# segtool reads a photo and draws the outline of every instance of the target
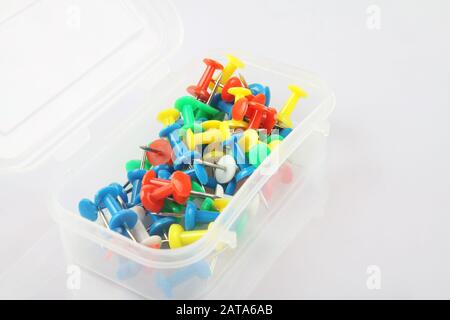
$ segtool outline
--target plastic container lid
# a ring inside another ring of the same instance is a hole
[[[87,121],[102,108],[104,101],[119,93],[144,72],[155,71],[152,75],[156,80],[163,76],[157,67],[180,47],[183,31],[180,20],[175,10],[169,2],[152,0],[9,0],[0,2],[0,85],[2,89],[0,96],[0,171],[27,167],[43,159],[53,145]]]

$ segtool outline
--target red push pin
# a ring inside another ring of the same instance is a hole
[[[265,95],[262,93],[260,93],[254,96],[252,95],[247,97],[248,101],[252,101],[265,105],[266,99]],[[253,113],[253,111],[252,109],[248,109],[246,113],[247,118],[248,117],[252,117]]]
[[[146,185],[152,185],[157,187],[150,191],[150,198],[155,201],[162,201],[168,197],[173,196],[174,201],[181,204],[185,204],[190,194],[192,188],[191,184],[191,180],[189,176],[183,172],[179,171],[175,171],[172,175],[171,180],[168,180],[156,178],[156,174],[153,170],[149,170],[144,176],[142,182],[143,186]]]
[[[205,58],[203,61],[207,67],[199,81],[196,85],[192,85],[187,88],[187,91],[198,99],[203,101],[207,101],[210,95],[208,91],[208,88],[216,70],[223,70],[223,66],[217,61],[211,59]]]
[[[153,170],[149,170],[144,176],[142,180],[142,186],[140,195],[143,206],[148,210],[152,212],[160,212],[163,206],[164,199],[172,195],[175,202],[182,204],[185,204],[190,195],[206,198],[220,198],[217,196],[212,194],[194,191],[192,189],[191,179],[188,175],[181,171],[175,171],[172,175],[170,180],[156,178],[156,174]]]
[[[150,184],[145,184],[147,185],[142,185],[140,192],[140,196],[141,202],[145,209],[151,212],[160,212],[162,209],[164,205],[164,199],[160,200],[155,200],[151,195],[154,190],[158,188],[158,186]]]
[[[259,128],[262,121],[263,117],[266,112],[266,106],[257,102],[253,101],[249,101],[251,102],[248,102],[248,108],[251,113],[250,120],[248,128],[251,129],[257,129]]]
[[[140,148],[146,151],[146,156],[148,160],[151,165],[156,166],[163,164],[172,165],[172,148],[168,140],[162,139],[157,139],[152,142],[148,147],[144,146]]]
[[[237,87],[243,87],[243,85],[241,81],[238,77],[231,77],[223,86],[222,90],[221,95],[222,100],[228,103],[234,102],[235,96],[229,93],[228,91],[230,88]]]
[[[233,106],[231,112],[232,119],[238,121],[243,120],[247,112],[248,108],[248,100],[245,98],[241,98],[243,99],[239,99]]]
[[[266,129],[267,133],[270,134],[275,125],[277,121],[276,117],[277,113],[277,111],[276,109],[271,107],[267,107],[262,120],[261,124],[262,128]]]

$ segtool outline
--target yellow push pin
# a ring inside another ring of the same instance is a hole
[[[213,204],[216,209],[220,212],[222,212],[228,204],[230,200],[231,199],[225,198],[218,198],[213,200],[214,202]]]
[[[282,140],[275,140],[271,141],[268,145],[268,146],[270,150],[271,151],[276,148],[281,144]]]
[[[227,54],[226,57],[228,61],[223,70],[221,74],[221,76],[219,84],[222,85],[228,81],[229,79],[238,68],[240,69],[244,68],[245,64],[239,59],[231,54]],[[223,89],[219,86],[217,89],[217,91],[219,94],[222,90]],[[212,82],[209,86],[211,90],[214,86],[214,82]],[[217,77],[216,80],[218,79]]]
[[[307,93],[299,87],[292,84],[288,86],[289,89],[292,93],[286,103],[280,111],[277,116],[277,119],[280,125],[287,128],[292,128],[293,124],[291,119],[290,118],[291,113],[292,113],[296,106],[298,101],[301,97],[307,97]]]
[[[168,108],[161,111],[157,114],[157,120],[165,126],[168,126],[172,124],[179,119],[180,115],[180,113],[177,109],[173,108]]]
[[[218,142],[221,141],[222,135],[220,130],[218,129],[210,129],[204,132],[194,134],[189,128],[186,132],[185,140],[189,150],[195,150],[196,146],[200,144],[210,144],[214,142]]]
[[[226,122],[231,129],[244,129],[248,128],[249,123],[243,120],[236,120],[232,119],[230,120],[226,120],[222,122]]]
[[[206,130],[212,129],[216,129],[220,130],[221,134],[222,141],[229,139],[231,137],[230,126],[228,121],[211,120],[207,120],[202,123],[202,127]]]
[[[230,126],[228,122],[222,121],[219,126],[219,129],[221,133],[222,142],[223,141],[227,140],[231,138],[231,133]]]
[[[220,158],[224,156],[224,153],[221,148],[219,151],[218,149],[214,149],[204,153],[203,158],[206,161],[211,162],[215,162],[219,160]],[[217,147],[219,147],[218,145]]]
[[[228,93],[234,96],[235,97],[234,101],[236,102],[242,98],[244,98],[252,94],[250,89],[242,87],[235,87],[228,89]]]
[[[193,243],[203,237],[213,224],[211,222],[208,226],[208,229],[204,230],[199,230],[185,231],[181,225],[177,224],[172,224],[169,229],[168,233],[168,237],[169,247],[172,249],[179,248]]]
[[[244,131],[241,138],[238,140],[238,144],[243,151],[245,152],[249,152],[251,148],[257,144],[258,144],[259,140],[259,136],[256,130],[252,129],[247,129],[249,130]]]
[[[202,121],[202,125],[203,129],[207,130],[210,129],[219,129],[222,122],[223,121],[215,120],[207,120],[203,122]]]

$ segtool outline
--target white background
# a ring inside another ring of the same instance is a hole
[[[218,48],[236,48],[312,70],[326,80],[335,91],[337,104],[332,120],[328,162],[330,193],[324,216],[308,225],[276,263],[250,298],[450,298],[450,118],[450,3],[446,1],[267,1],[186,1],[176,0],[175,4],[183,22],[185,32],[183,44],[173,60],[174,65],[185,63],[193,54]],[[46,226],[45,236],[30,244],[21,242],[21,234],[34,227],[33,222],[25,222],[23,229],[3,237],[0,245],[2,256],[11,261],[6,269],[0,269],[0,296],[8,298],[139,298],[112,287],[107,282],[82,274],[82,290],[72,291],[66,288],[66,267],[56,227],[48,217],[42,217]],[[381,289],[369,290],[366,284],[368,278],[367,267],[377,265],[381,271]],[[367,27],[367,8],[375,4],[380,10],[380,28],[375,30]],[[7,208],[9,186],[2,185],[2,207]],[[29,181],[26,192],[32,192],[39,182]],[[26,203],[27,208],[40,206],[37,199],[35,203]],[[2,221],[3,228],[7,228],[9,221]]]

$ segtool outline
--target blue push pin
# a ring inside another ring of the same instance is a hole
[[[229,118],[231,118],[231,113],[233,105],[233,103],[228,103],[221,99],[221,95],[220,93],[214,95],[211,101],[211,105],[217,108],[228,115]]]
[[[236,182],[238,182],[250,176],[255,171],[255,167],[253,165],[249,165],[241,169],[240,170],[236,175],[235,178]]]
[[[280,136],[282,136],[284,138],[288,136],[292,131],[294,129],[290,128],[284,128],[279,131]]]
[[[237,182],[237,178],[235,177],[229,182],[228,183],[225,189],[225,194],[230,195],[234,195],[235,191],[236,193]],[[238,179],[241,180],[242,178]],[[244,170],[246,170],[245,168]]]
[[[97,221],[99,215],[105,227],[109,229],[110,228],[108,224],[108,222],[103,211],[95,205],[95,203],[88,199],[84,198],[79,202],[78,207],[80,215],[85,218],[89,220],[94,222]],[[124,231],[122,227],[113,230],[119,233],[124,234]]]
[[[176,158],[174,162],[174,166],[175,170],[179,170],[184,164],[189,164],[193,161],[191,160],[200,158],[200,154],[195,151],[190,151],[186,146],[181,140],[177,131],[181,128],[181,124],[177,123],[173,123],[172,125],[168,126],[163,129],[159,132],[160,137],[164,137],[168,138],[173,150],[174,154]]]
[[[172,166],[170,166],[166,164],[161,164],[151,168],[156,174],[158,178],[168,180],[173,171],[171,167]]]
[[[254,172],[256,168],[252,165],[246,162],[245,154],[239,146],[238,141],[241,137],[241,133],[240,135],[234,135],[228,140],[224,142],[226,145],[231,146],[233,156],[240,170],[235,177],[236,182],[238,182],[249,176]]]
[[[78,206],[79,212],[81,216],[91,221],[96,221],[98,217],[99,210],[97,207],[91,200],[87,199],[83,199],[79,202]],[[104,225],[108,226],[107,221]],[[106,218],[103,220],[106,221]],[[102,212],[101,215],[103,215]]]
[[[166,234],[172,224],[176,223],[176,219],[173,217],[158,217],[155,215],[151,215],[152,223],[148,229],[149,233],[151,236],[156,235],[163,236],[167,238]]]
[[[205,186],[212,189],[215,189],[218,184],[216,179],[214,178],[216,177],[210,176],[208,178],[207,184],[206,182]]]
[[[108,186],[98,191],[95,197],[95,202],[96,206],[100,208],[105,207],[110,211],[111,217],[109,224],[110,229],[124,228],[130,236],[135,241],[130,232],[129,228],[133,228],[137,222],[138,218],[136,213],[130,209],[126,209],[118,202],[122,193],[113,186]]]
[[[270,92],[270,88],[261,84],[257,83],[252,83],[254,84],[250,84],[248,87],[251,91],[254,96],[261,93],[264,94],[265,98],[265,104],[267,107],[270,103],[270,99],[271,95]]]
[[[108,186],[115,188],[120,195],[119,197],[121,204],[125,204],[124,205],[128,203],[128,196],[123,186],[118,183],[112,183]],[[104,207],[100,208],[103,209]]]
[[[194,202],[188,201],[186,205],[185,216],[184,215],[185,223],[185,231],[193,230],[196,224],[204,224],[212,222],[219,216],[219,212],[207,211],[202,210],[198,210]]]
[[[156,278],[156,282],[163,292],[164,295],[168,298],[173,298],[173,289],[178,285],[195,277],[202,279],[208,279],[211,275],[211,269],[209,265],[204,259],[198,262],[183,268],[167,277],[161,272],[157,273]]]
[[[140,199],[140,192],[142,183],[142,179],[145,174],[146,174],[146,170],[140,169],[134,169],[136,170],[129,171],[127,174],[128,179],[130,182],[132,186],[132,190],[130,202],[129,206],[132,207],[139,204],[141,202]]]
[[[209,177],[206,170],[203,165],[196,163],[195,162],[191,168],[183,172],[188,175],[192,178],[196,178],[200,183],[200,184],[205,185],[208,183],[209,179]]]

